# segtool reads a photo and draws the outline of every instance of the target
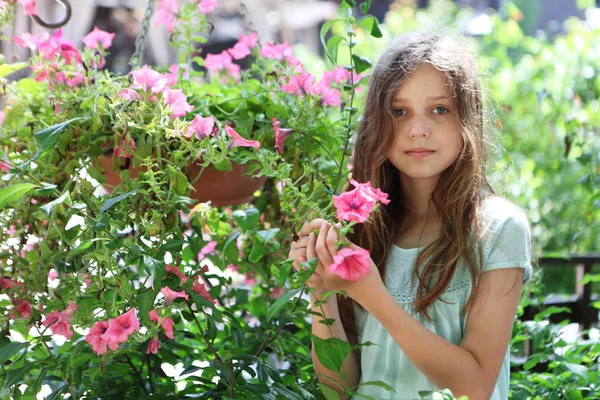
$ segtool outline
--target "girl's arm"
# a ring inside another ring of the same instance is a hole
[[[357,356],[353,350],[343,362],[342,370],[346,375],[345,379],[341,377],[339,373],[329,370],[321,364],[315,352],[313,345],[311,353],[314,367],[320,382],[336,390],[341,394],[347,388],[353,388],[359,384],[360,374],[360,365]],[[312,317],[312,334],[323,339],[327,339],[331,337],[335,337],[341,340],[348,341],[352,344],[356,344],[356,338],[351,338],[346,334],[341,322],[336,296],[332,295],[327,298],[320,306],[314,306],[315,299],[311,297],[311,303],[312,311],[320,314],[324,313],[326,318],[331,319],[335,319],[335,323],[330,326],[331,334],[328,328],[325,324],[320,323],[321,317],[313,314]],[[323,290],[318,290],[314,292],[316,299],[321,299],[323,294]]]

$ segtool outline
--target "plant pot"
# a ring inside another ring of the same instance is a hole
[[[242,164],[233,164],[233,171],[221,171],[217,170],[211,165],[205,168],[200,177],[193,185],[195,190],[190,192],[189,197],[200,202],[206,202],[211,201],[212,206],[230,206],[251,202],[254,192],[262,187],[266,181],[266,177],[258,177],[254,178],[244,173],[248,170],[248,165]],[[107,192],[111,193],[113,188],[121,183],[120,175],[111,168],[112,160],[112,156],[104,156],[100,158],[106,171],[105,176],[107,183],[104,187]],[[188,166],[187,176],[190,181],[194,179],[200,172],[202,167],[197,163],[193,163]],[[132,178],[137,178],[140,168],[132,168],[127,160],[123,160],[122,169],[129,168]]]

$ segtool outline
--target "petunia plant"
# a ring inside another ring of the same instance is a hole
[[[308,322],[308,289],[304,284],[311,274],[311,267],[295,275],[286,254],[299,226],[316,216],[342,223],[342,237],[357,223],[365,223],[378,202],[387,203],[387,196],[365,182],[348,184],[350,149],[358,118],[355,97],[371,64],[352,50],[362,35],[380,36],[375,18],[366,14],[370,2],[343,1],[337,19],[326,23],[321,33],[331,68],[317,79],[286,44],[260,43],[255,32],[246,32],[235,46],[218,54],[203,54],[202,45],[210,29],[215,0],[161,0],[151,21],[152,7],[148,8],[130,73],[120,77],[103,69],[114,35],[95,28],[77,44],[63,38],[61,30],[36,35],[27,33],[11,38],[16,45],[31,49],[32,56],[26,63],[0,64],[2,111],[0,115],[0,327],[1,397],[33,398],[41,393],[54,398],[175,398],[190,396],[208,398],[309,398],[338,396],[319,386],[310,360],[311,332]],[[150,24],[165,26],[178,53],[178,63],[162,69],[140,64],[138,55]],[[367,253],[341,240],[339,256],[331,272],[351,280],[368,271]],[[334,342],[316,352],[338,371],[351,345]],[[0,1],[0,14],[14,11],[19,3],[27,15],[36,15],[35,1]],[[250,193],[223,198],[222,193],[248,185]],[[347,52],[347,65],[337,66],[338,53]],[[14,72],[28,67],[28,77],[16,79]],[[243,70],[236,62],[245,58],[249,67]]]

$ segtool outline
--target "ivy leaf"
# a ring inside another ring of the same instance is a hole
[[[359,74],[370,68],[372,66],[371,62],[367,59],[363,57],[353,54],[352,59],[354,62],[356,73]]]
[[[7,187],[0,189],[0,209],[4,208],[6,205],[16,201],[20,199],[24,195],[32,189],[37,186],[32,184],[26,183],[21,184],[17,184]]]
[[[304,290],[302,287],[297,289],[293,290],[284,294],[268,307],[266,315],[267,322],[282,309],[283,309],[287,302],[297,294]]]
[[[34,161],[46,155],[59,141],[61,135],[70,124],[76,121],[82,120],[86,120],[88,118],[78,117],[63,122],[58,124],[53,125],[45,129],[34,134],[34,138],[39,149],[37,155],[33,158],[33,162]]]
[[[109,200],[105,202],[101,209],[101,213],[102,213],[109,209],[116,204],[128,197],[137,194],[138,190],[133,190],[135,191],[128,192],[110,199]]]
[[[378,20],[373,16],[369,15],[361,19],[361,20],[358,25],[364,28],[369,32],[372,37],[378,38],[382,38],[382,33],[380,29]]]
[[[350,343],[341,340],[337,338],[322,339],[313,335],[312,338],[317,356],[322,365],[332,371],[341,372],[341,369],[343,362],[351,351],[351,347]]]

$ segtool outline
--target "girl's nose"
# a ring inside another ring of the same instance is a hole
[[[419,119],[414,121],[414,122],[410,128],[409,133],[411,138],[416,139],[421,138],[425,138],[429,137],[430,133],[430,129],[427,124],[425,120],[421,119]]]

